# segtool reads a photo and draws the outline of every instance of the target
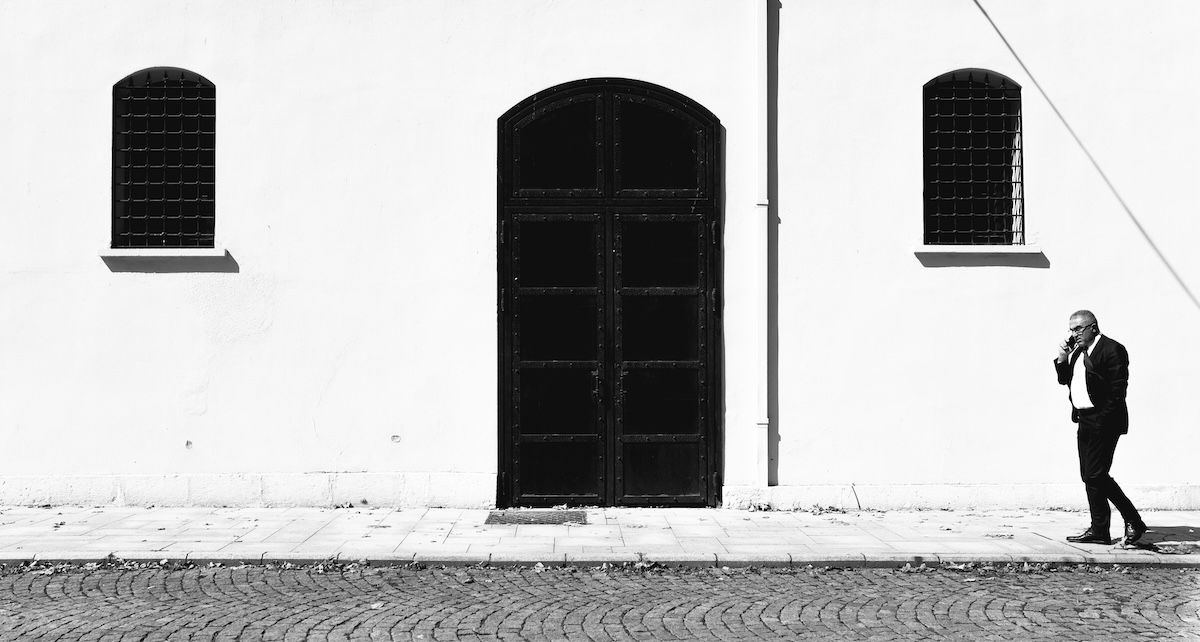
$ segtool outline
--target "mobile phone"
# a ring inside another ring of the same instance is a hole
[[[1077,337],[1073,334],[1066,339],[1065,344],[1066,342],[1068,352],[1072,350],[1075,346],[1077,342]]]

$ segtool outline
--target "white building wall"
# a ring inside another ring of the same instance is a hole
[[[1029,72],[1024,70],[975,2],[931,0],[922,3],[860,2],[785,2],[781,8],[779,119],[779,337],[778,488],[739,494],[739,501],[770,501],[778,505],[921,506],[964,505],[1086,505],[1075,458],[1075,433],[1064,388],[1056,384],[1051,362],[1072,311],[1088,307],[1097,314],[1102,330],[1126,345],[1131,354],[1130,431],[1118,447],[1113,473],[1139,505],[1192,507],[1198,502],[1196,453],[1200,451],[1200,409],[1191,401],[1200,349],[1188,336],[1200,323],[1200,260],[1190,246],[1200,229],[1192,196],[1200,134],[1194,113],[1200,91],[1189,79],[1200,54],[1193,32],[1200,10],[1188,2],[1155,2],[1132,11],[1127,3],[982,2]],[[964,67],[987,68],[1007,75],[1023,87],[1026,230],[1049,264],[1048,268],[1002,266],[924,267],[914,254],[922,239],[922,85],[942,73]],[[1192,293],[1178,282],[1133,223],[1138,220]],[[1068,129],[1069,125],[1111,183],[1111,188]]]
[[[657,2],[311,2],[41,2],[0,2],[0,76],[9,98],[0,102],[3,233],[0,237],[0,387],[1,391],[0,502],[115,501],[167,503],[327,503],[333,501],[473,505],[494,503],[497,449],[496,238],[496,118],[537,90],[584,77],[617,76],[652,82],[685,94],[717,114],[726,129],[729,313],[724,321],[731,337],[747,336],[755,312],[739,284],[754,272],[736,221],[754,213],[753,73],[754,6],[736,2],[680,0]],[[111,86],[135,70],[161,65],[189,68],[217,86],[217,242],[237,261],[237,273],[112,273],[97,253],[110,241]],[[727,339],[727,430],[732,439],[752,417],[740,400],[755,380],[739,338]]]
[[[677,90],[713,111],[724,125],[724,493],[726,505],[849,506],[1083,505],[1065,396],[1049,365],[1071,310],[1088,306],[1131,352],[1131,429],[1118,451],[1114,474],[1141,506],[1200,506],[1192,453],[1200,451],[1200,411],[1189,399],[1200,348],[1186,340],[1200,309],[1139,233],[1138,220],[1188,287],[1200,290],[1200,260],[1187,246],[1200,230],[1189,190],[1197,169],[1196,84],[1187,81],[1200,55],[1189,31],[1200,11],[1183,0],[1130,8],[1119,2],[988,2],[983,4],[1116,189],[1110,188],[974,2],[783,1],[779,9],[778,174],[778,316],[766,315],[760,199],[762,3],[750,0],[612,0],[588,2],[294,1],[96,2],[11,0],[0,2],[0,80],[10,97],[0,103],[0,320],[0,502],[257,503],[370,503],[476,506],[494,503],[496,463],[496,117],[525,97],[558,83],[599,76],[631,77]],[[238,265],[236,273],[113,273],[98,255],[110,238],[111,86],[135,70],[161,65],[188,68],[217,86],[217,241]],[[1050,267],[924,267],[914,254],[921,241],[921,86],[943,72],[964,67],[993,68],[1023,85],[1027,231]],[[773,322],[778,370],[769,381],[759,336]],[[779,447],[774,467],[761,461],[767,407]]]

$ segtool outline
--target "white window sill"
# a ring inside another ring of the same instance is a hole
[[[1047,268],[1051,265],[1039,245],[920,245],[914,251],[915,258],[924,266],[932,268],[949,267],[1002,266],[1025,268]]]
[[[1034,245],[921,245],[914,250],[914,254],[953,255],[1038,255],[1043,253],[1040,246]]]
[[[105,265],[113,272],[168,273],[238,273],[241,267],[224,247],[215,248],[105,248],[99,251],[99,255]]]
[[[100,258],[193,258],[218,258],[225,257],[227,253],[224,247],[216,247],[212,248],[102,248],[99,253]]]

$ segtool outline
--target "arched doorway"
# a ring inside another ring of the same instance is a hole
[[[720,124],[710,112],[678,93],[641,81],[607,78],[578,81],[547,89],[519,103],[498,120],[499,469],[497,500],[499,506],[596,505],[715,505],[719,498],[720,284]]]

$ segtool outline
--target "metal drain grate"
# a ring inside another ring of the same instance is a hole
[[[586,524],[586,511],[578,510],[495,510],[490,512],[484,524],[509,525],[554,525],[570,523],[575,524]]]

